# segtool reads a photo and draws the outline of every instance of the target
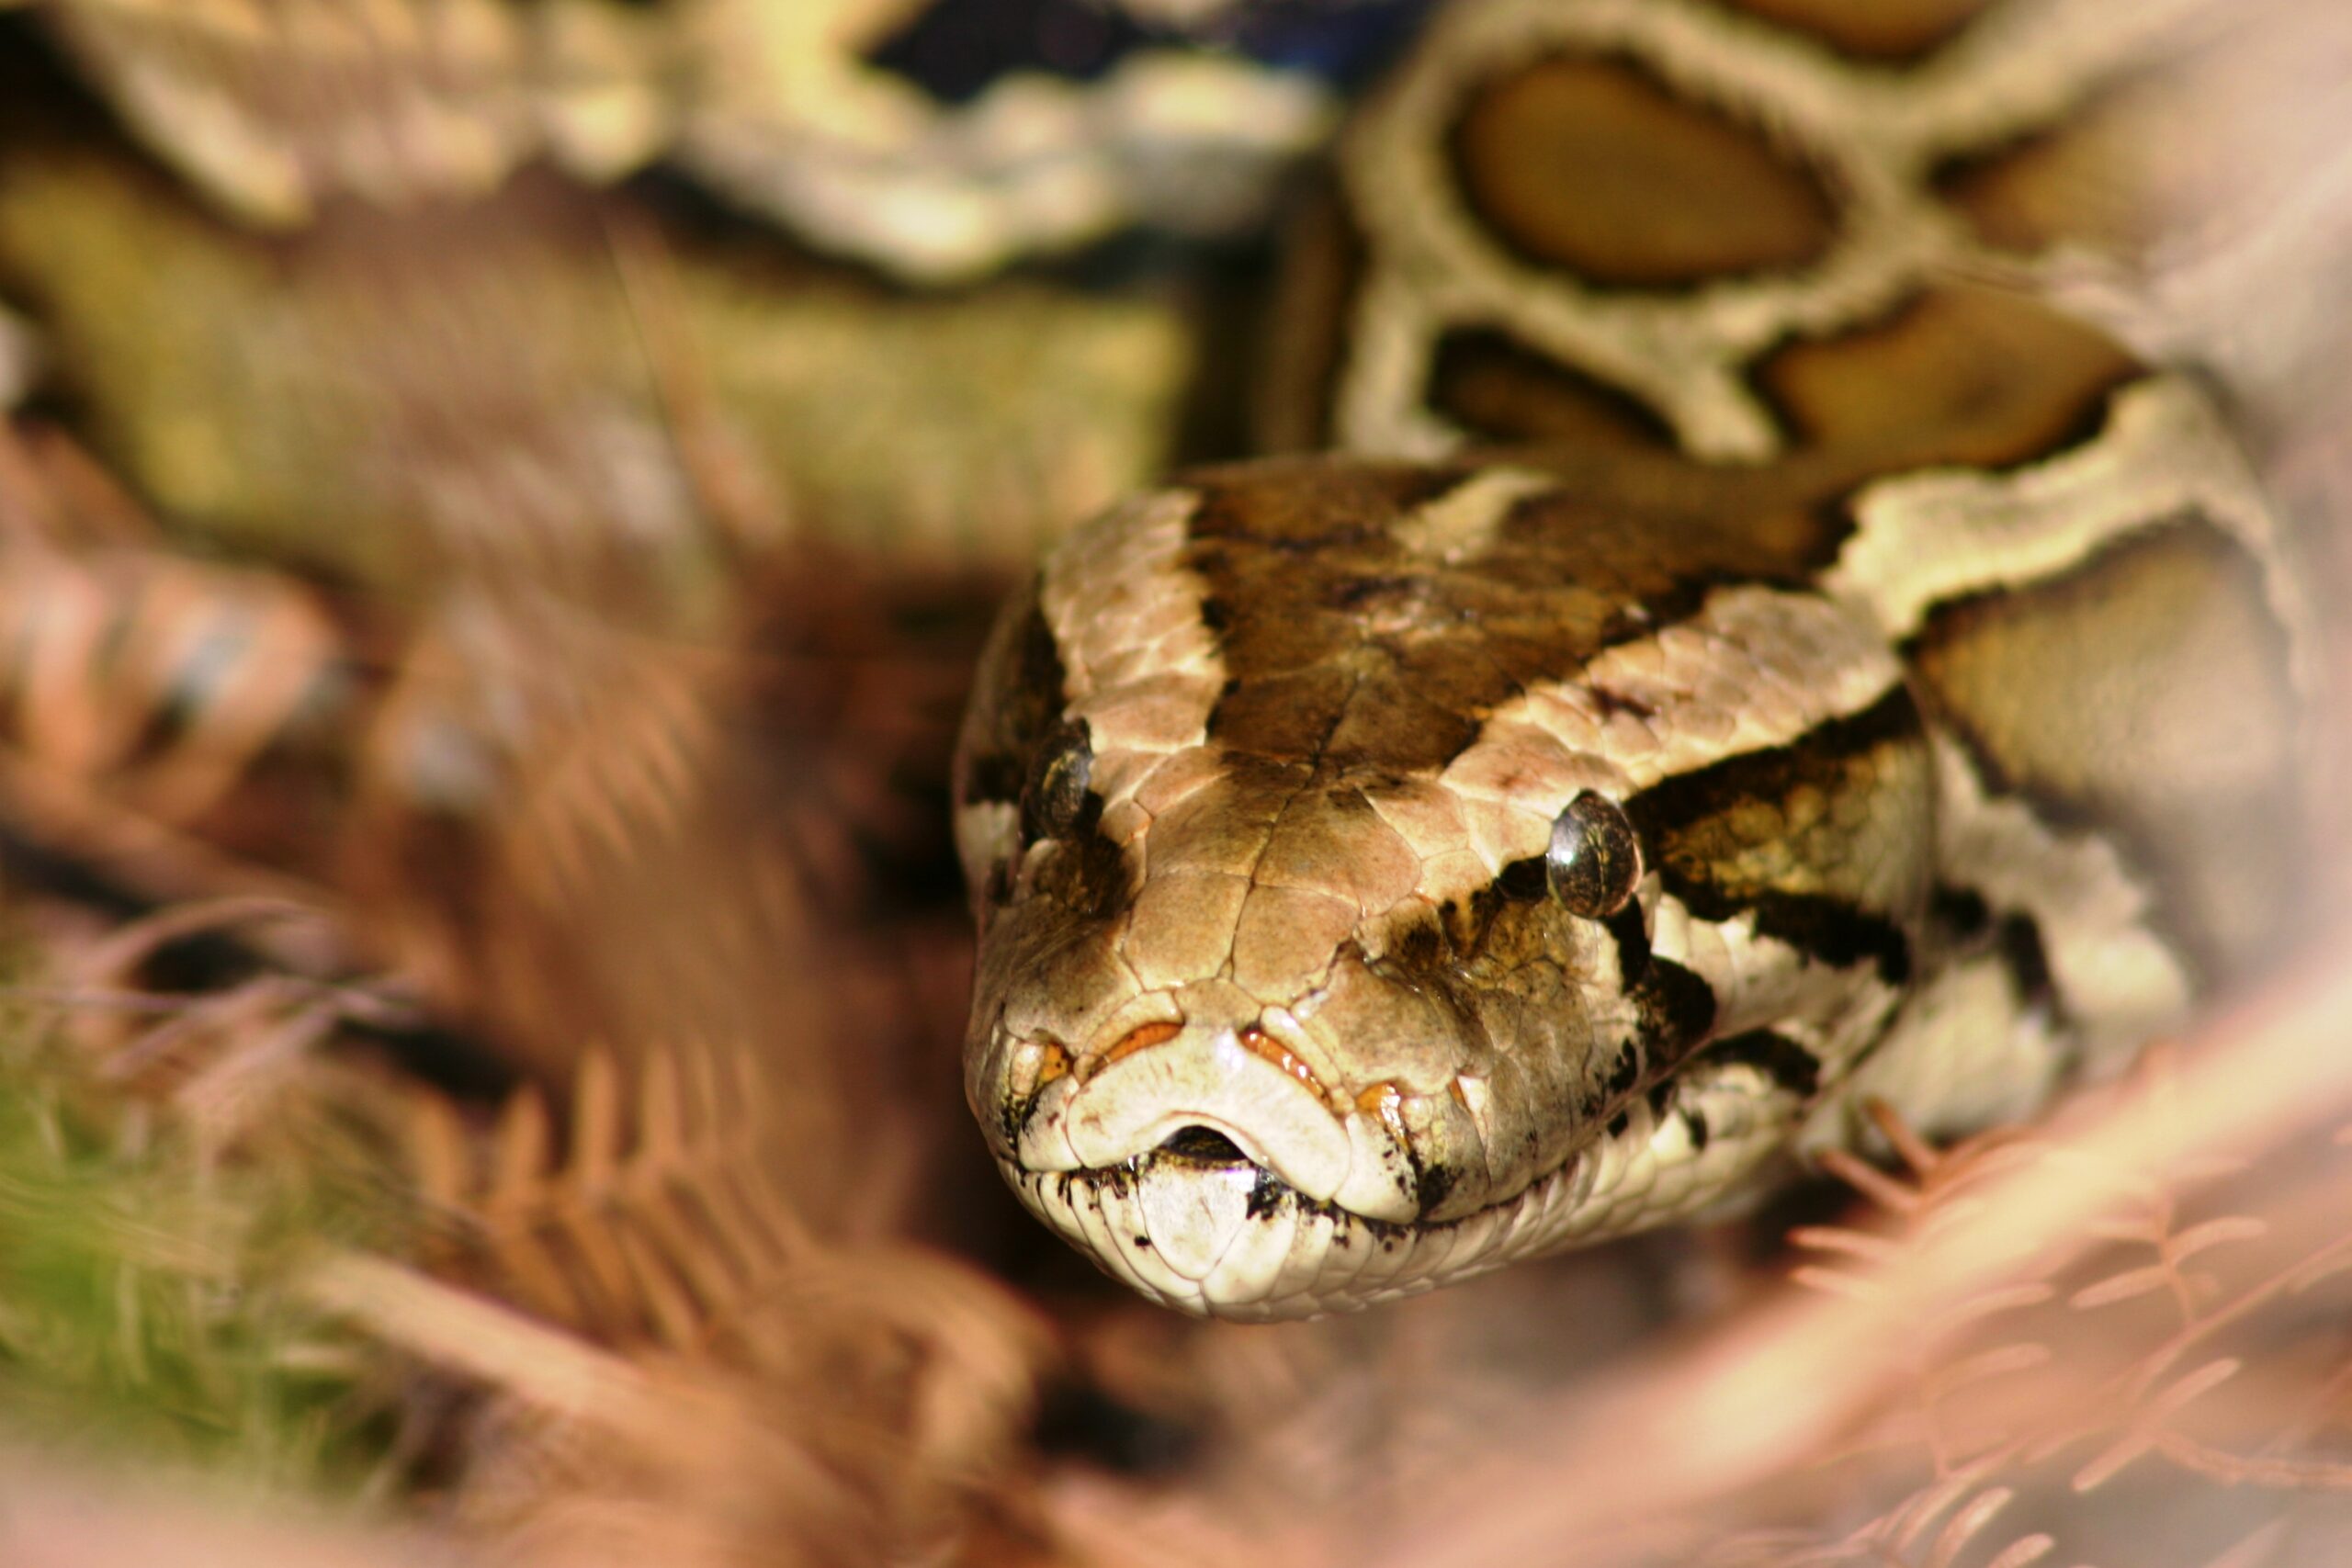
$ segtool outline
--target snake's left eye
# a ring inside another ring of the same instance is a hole
[[[1618,912],[1633,897],[1642,874],[1637,836],[1622,808],[1608,797],[1588,791],[1577,795],[1554,821],[1546,861],[1546,880],[1553,897],[1571,914],[1598,920]]]
[[[1078,829],[1087,801],[1091,780],[1091,755],[1089,733],[1083,721],[1064,721],[1046,735],[1032,761],[1021,799],[1021,827],[1024,840],[1067,838]]]

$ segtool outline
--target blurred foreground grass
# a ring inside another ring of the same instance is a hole
[[[392,1246],[408,1228],[407,1208],[361,1130],[305,1115],[277,1127],[268,1158],[225,1158],[197,1126],[107,1088],[58,1028],[59,1011],[50,1005],[0,1000],[0,1413],[9,1438],[82,1456],[196,1470],[260,1489],[343,1497],[383,1491],[402,1450],[402,1373],[394,1358],[304,1304],[286,1286],[302,1262],[329,1247]]]

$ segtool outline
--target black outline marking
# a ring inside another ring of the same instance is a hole
[[[1669,959],[1653,957],[1639,983],[1626,990],[1637,1010],[1645,1054],[1653,1071],[1670,1072],[1704,1043],[1718,1015],[1719,1005],[1712,987],[1696,972]]]
[[[1616,945],[1620,987],[1630,993],[1643,982],[1652,967],[1653,954],[1647,923],[1639,897],[1634,898],[1602,923]]]
[[[1895,919],[1836,896],[1765,888],[1747,893],[1725,891],[1676,865],[1660,845],[1690,825],[1758,799],[1779,800],[1804,784],[1803,770],[1855,757],[1893,743],[1926,745],[1924,721],[1906,684],[1898,682],[1866,708],[1817,725],[1782,745],[1742,752],[1664,780],[1623,802],[1667,891],[1697,918],[1720,923],[1753,911],[1757,931],[1841,968],[1870,960],[1889,985],[1902,985],[1913,971],[1909,938]]]
[[[1481,321],[1455,324],[1442,331],[1430,347],[1419,403],[1475,435],[1500,443],[1596,442],[1594,431],[1542,427],[1527,420],[1510,425],[1473,417],[1459,398],[1441,395],[1446,379],[1474,375],[1482,369],[1507,377],[1523,376],[1555,384],[1536,389],[1538,397],[1555,389],[1594,405],[1596,424],[1622,436],[1627,445],[1678,456],[1683,450],[1668,418],[1635,394],[1579,367],[1532,348],[1500,324]],[[1466,357],[1482,353],[1493,355],[1497,363],[1482,367],[1463,364]]]
[[[2057,1010],[2060,997],[2038,922],[2029,914],[2020,910],[2005,913],[1995,931],[1994,942],[2017,998],[2022,1008]]]
[[[1704,1055],[1705,1060],[1728,1065],[1747,1065],[1758,1068],[1778,1088],[1803,1101],[1810,1101],[1821,1089],[1821,1062],[1811,1051],[1787,1036],[1769,1029],[1758,1029],[1716,1041]]]

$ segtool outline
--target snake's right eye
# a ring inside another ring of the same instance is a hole
[[[1587,791],[1575,797],[1555,820],[1546,862],[1547,882],[1553,897],[1572,914],[1599,920],[1615,913],[1632,899],[1643,874],[1637,836],[1621,807],[1604,795]]]
[[[1046,736],[1033,760],[1025,782],[1020,806],[1022,836],[1027,841],[1068,837],[1078,829],[1086,804],[1091,783],[1091,756],[1090,737],[1083,721],[1063,721]]]

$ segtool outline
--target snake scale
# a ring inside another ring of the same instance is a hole
[[[1738,1205],[1806,1149],[1858,1140],[1866,1097],[1938,1132],[2026,1114],[2070,1078],[2111,1065],[2292,931],[2314,667],[2311,620],[2273,509],[2206,387],[2132,347],[2067,280],[2143,240],[2133,202],[2086,199],[2144,148],[2139,94],[2196,7],[2068,0],[1467,0],[1448,7],[1351,125],[1283,281],[1260,400],[1270,450],[1324,449],[1193,472],[1086,524],[1054,549],[998,624],[962,737],[956,827],[983,939],[966,1056],[967,1096],[1005,1177],[1045,1222],[1144,1295],[1187,1312],[1261,1320],[1352,1309],[1463,1279],[1535,1254]]]

